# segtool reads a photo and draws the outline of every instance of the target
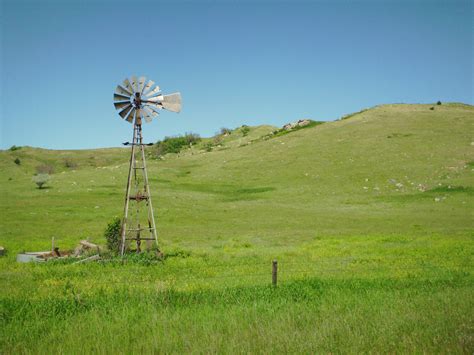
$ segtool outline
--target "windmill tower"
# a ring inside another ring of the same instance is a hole
[[[143,119],[148,123],[158,116],[159,110],[164,109],[174,112],[181,112],[181,96],[179,92],[167,95],[162,94],[159,87],[152,80],[148,80],[144,77],[137,78],[133,75],[130,80],[126,78],[122,84],[117,86],[114,95],[114,105],[121,117],[133,125],[133,138],[132,143],[124,143],[124,145],[131,145],[131,154],[125,199],[124,214],[121,227],[121,254],[123,255],[127,249],[135,244],[137,253],[142,250],[142,242],[146,242],[146,247],[150,248],[153,242],[158,246],[158,242],[147,172],[144,146],[149,144],[143,143],[142,130]]]

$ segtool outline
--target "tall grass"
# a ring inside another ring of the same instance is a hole
[[[473,349],[472,322],[474,303],[472,296],[472,278],[458,275],[450,278],[393,280],[387,279],[366,280],[310,279],[285,283],[275,288],[269,285],[222,288],[217,290],[199,289],[188,291],[137,289],[129,283],[112,289],[99,288],[90,293],[82,294],[80,288],[68,285],[47,297],[35,300],[12,298],[2,299],[2,324],[1,349],[7,353],[29,352],[52,353],[98,352],[105,353],[156,352],[249,352],[253,353],[282,352],[438,352],[470,353]]]

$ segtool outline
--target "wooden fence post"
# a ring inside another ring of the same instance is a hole
[[[278,265],[277,260],[273,260],[272,265],[272,284],[275,288],[277,285],[277,277]]]

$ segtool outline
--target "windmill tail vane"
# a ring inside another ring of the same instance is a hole
[[[146,248],[151,249],[154,243],[159,248],[147,171],[144,146],[150,144],[143,143],[142,128],[143,120],[148,123],[159,116],[159,111],[163,109],[177,113],[181,111],[181,93],[162,94],[159,87],[154,81],[141,77],[133,76],[124,80],[121,85],[117,85],[114,94],[114,105],[120,117],[133,125],[133,138],[132,143],[126,142],[126,145],[131,145],[131,153],[124,207],[124,214],[122,219],[120,252],[122,256],[135,245],[137,254],[142,251],[142,242],[146,242]]]

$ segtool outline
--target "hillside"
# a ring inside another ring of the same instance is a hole
[[[0,152],[0,244],[8,250],[0,262],[0,336],[0,353],[269,353],[472,353],[474,321],[473,272],[474,107],[460,104],[434,105],[382,105],[336,120],[286,133],[269,126],[251,127],[245,136],[241,126],[224,137],[207,138],[177,154],[156,155],[157,147],[147,147],[150,182],[160,242],[166,257],[160,261],[147,254],[105,259],[94,263],[74,264],[72,258],[41,263],[19,264],[14,259],[19,251],[50,250],[52,236],[61,250],[75,247],[81,238],[104,244],[103,231],[112,218],[122,214],[130,148],[71,151],[54,151],[27,147]],[[54,170],[49,187],[39,190],[31,180],[38,166]],[[271,266],[274,259],[278,260],[278,287],[271,286]]]
[[[460,104],[445,104],[430,110],[431,105],[381,105],[346,119],[327,123],[266,140],[257,139],[276,129],[270,126],[252,128],[246,138],[236,130],[211,152],[195,147],[177,155],[167,155],[164,160],[157,159],[149,148],[149,169],[160,233],[164,245],[198,245],[208,243],[209,239],[234,237],[242,239],[257,238],[263,244],[292,244],[321,235],[345,235],[417,233],[454,234],[472,231],[472,209],[474,148],[471,133],[474,128],[474,107]],[[54,151],[30,148],[0,152],[2,200],[1,244],[15,244],[16,248],[30,248],[31,238],[35,236],[34,248],[47,243],[53,235],[70,241],[87,236],[99,241],[103,228],[112,216],[121,214],[129,151],[125,148],[73,151]],[[30,180],[36,165],[51,164],[55,169],[49,189],[38,191]],[[66,167],[65,161],[72,162],[73,168]],[[49,223],[52,214],[58,223]],[[22,165],[12,162],[18,157]]]

